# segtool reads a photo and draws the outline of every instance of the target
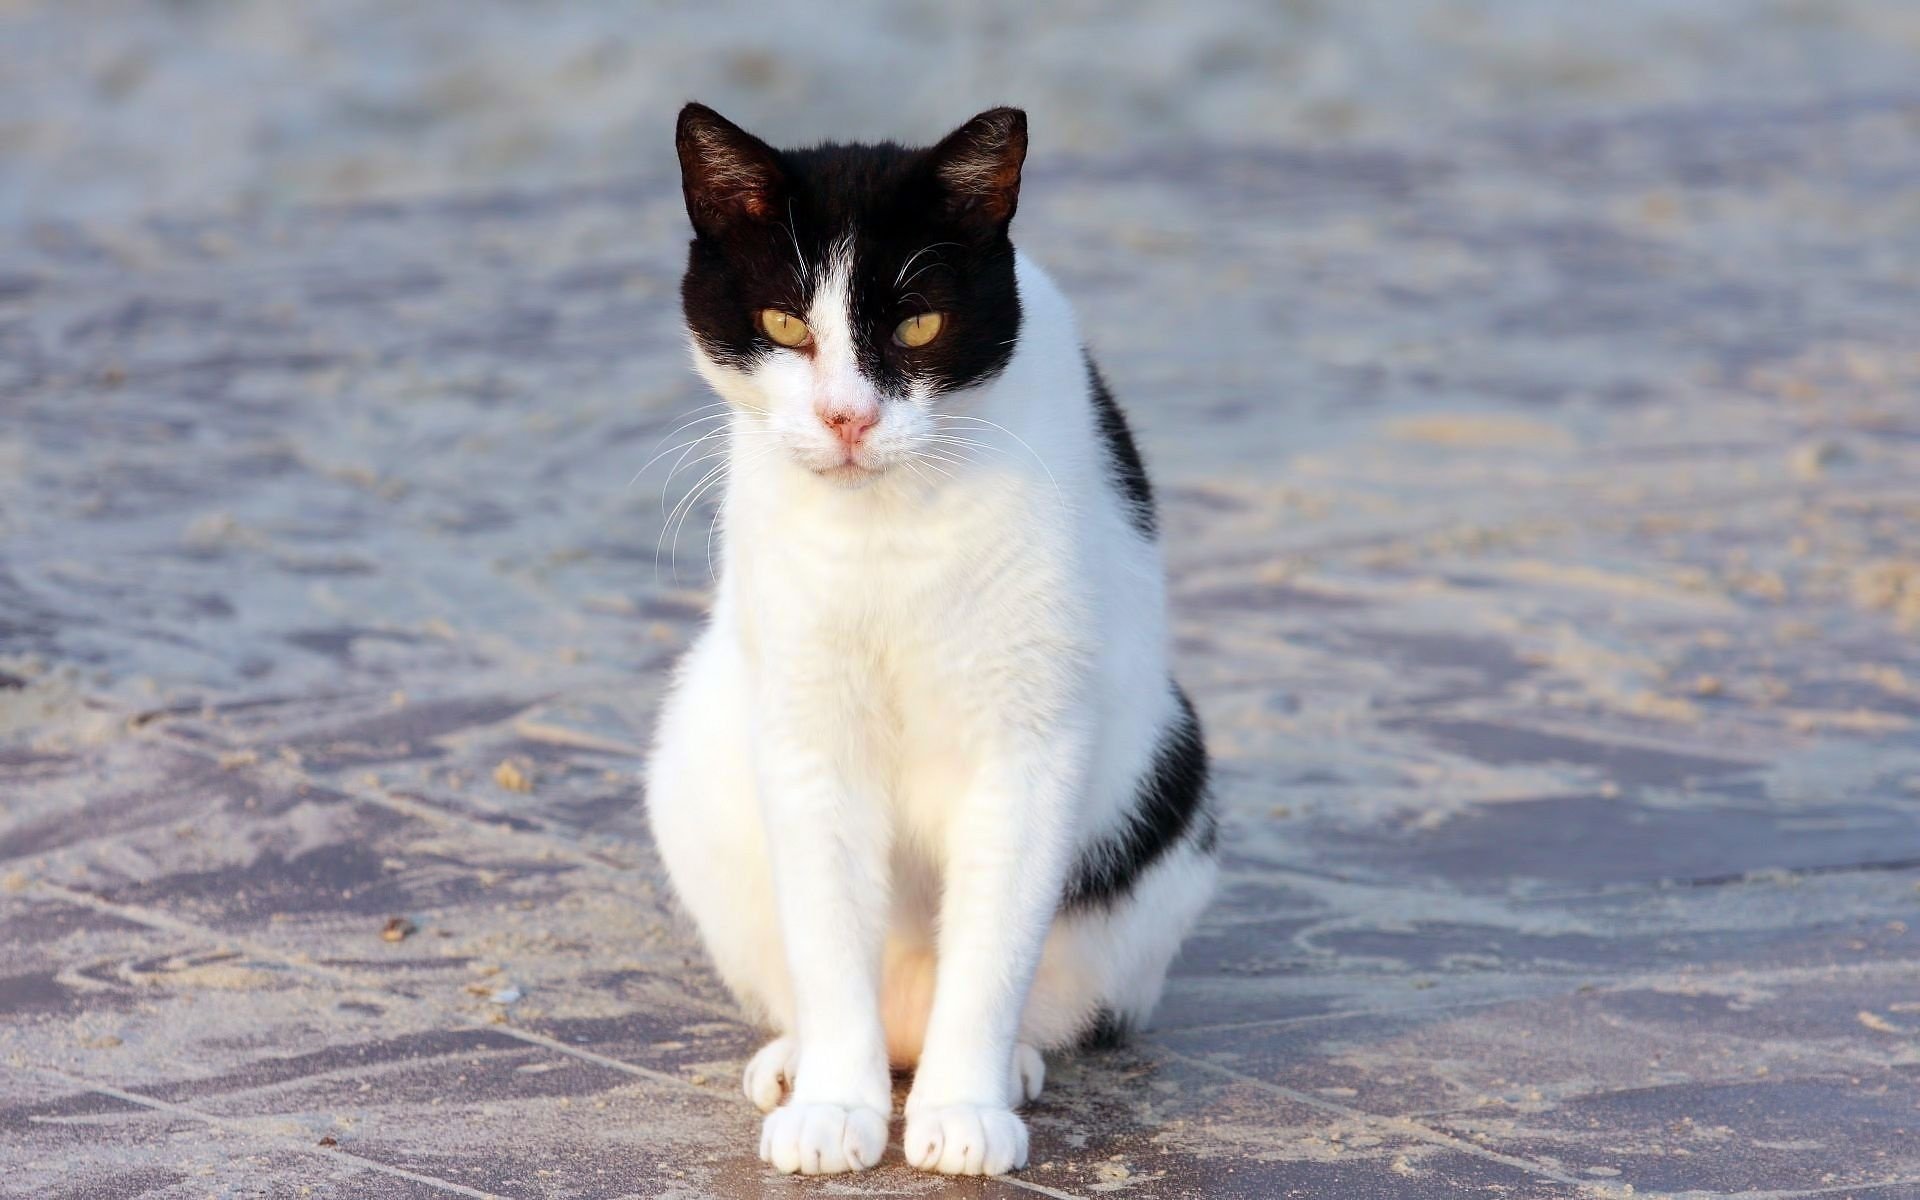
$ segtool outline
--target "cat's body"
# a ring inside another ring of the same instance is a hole
[[[824,1172],[873,1166],[885,1146],[891,1066],[917,1066],[903,1146],[915,1166],[992,1174],[1025,1163],[1027,1134],[1012,1109],[1039,1090],[1042,1051],[1112,1034],[1147,1018],[1173,954],[1212,890],[1214,829],[1197,722],[1169,672],[1163,577],[1150,493],[1123,421],[1091,368],[1064,296],[1005,240],[1026,139],[1011,109],[983,115],[933,151],[839,147],[779,156],[709,111],[689,106],[679,136],[696,237],[685,292],[699,370],[730,405],[720,578],[715,608],[662,713],[648,783],[653,828],[673,881],[727,984],[752,1013],[782,1034],[748,1065],[746,1091],[768,1111],[760,1153],[779,1169]],[[741,338],[730,307],[771,326]],[[779,344],[791,320],[805,325],[805,344]]]

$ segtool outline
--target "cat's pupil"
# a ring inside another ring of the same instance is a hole
[[[800,347],[810,340],[810,332],[806,324],[797,317],[778,309],[769,308],[761,311],[760,320],[764,333],[776,344],[787,347]]]
[[[942,313],[924,313],[907,318],[899,324],[894,335],[896,341],[907,348],[917,348],[927,345],[940,333],[944,323]]]

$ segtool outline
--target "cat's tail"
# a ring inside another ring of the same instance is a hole
[[[890,1063],[895,1069],[910,1069],[917,1064],[924,1041],[935,989],[937,962],[933,947],[922,943],[889,941],[884,958],[880,1006]]]

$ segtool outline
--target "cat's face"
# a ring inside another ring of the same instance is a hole
[[[701,372],[726,400],[755,417],[772,453],[781,453],[826,478],[857,485],[921,454],[935,462],[954,395],[992,379],[1012,355],[1021,320],[1008,225],[1015,210],[1026,145],[1025,114],[1005,107],[981,114],[928,150],[881,145],[833,145],[778,152],[702,105],[690,104],[680,114],[676,137],[687,207],[695,231],[682,288],[685,315]]]

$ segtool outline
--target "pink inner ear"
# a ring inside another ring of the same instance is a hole
[[[970,202],[970,208],[994,221],[1004,221],[1012,215],[1017,199],[1026,147],[1024,118],[1018,113],[1000,110],[975,118],[941,144],[940,151],[944,159],[938,168],[941,178],[955,198]]]
[[[972,201],[976,210],[996,220],[1002,220],[1010,215],[1021,177],[1021,166],[1018,160],[999,154],[978,153],[947,163],[941,173],[953,195]]]
[[[739,216],[762,219],[772,215],[772,192],[778,171],[773,162],[771,150],[750,135],[713,114],[708,122],[688,122],[684,116],[679,134],[679,151],[690,198],[705,212],[716,218]]]
[[[767,216],[771,209],[769,191],[763,169],[741,156],[733,147],[702,146],[704,152],[698,163],[698,189],[707,205],[716,212],[734,211],[757,218]]]
[[[982,209],[996,220],[1002,220],[1010,215],[1013,207],[1012,200],[1017,191],[1021,175],[1021,166],[1018,161],[1007,157],[999,157],[994,160],[993,168],[986,176],[988,184],[980,200]]]
[[[716,216],[739,214],[757,219],[766,218],[772,211],[767,191],[759,188],[745,187],[728,190],[710,185],[705,189],[702,199],[703,207]]]

